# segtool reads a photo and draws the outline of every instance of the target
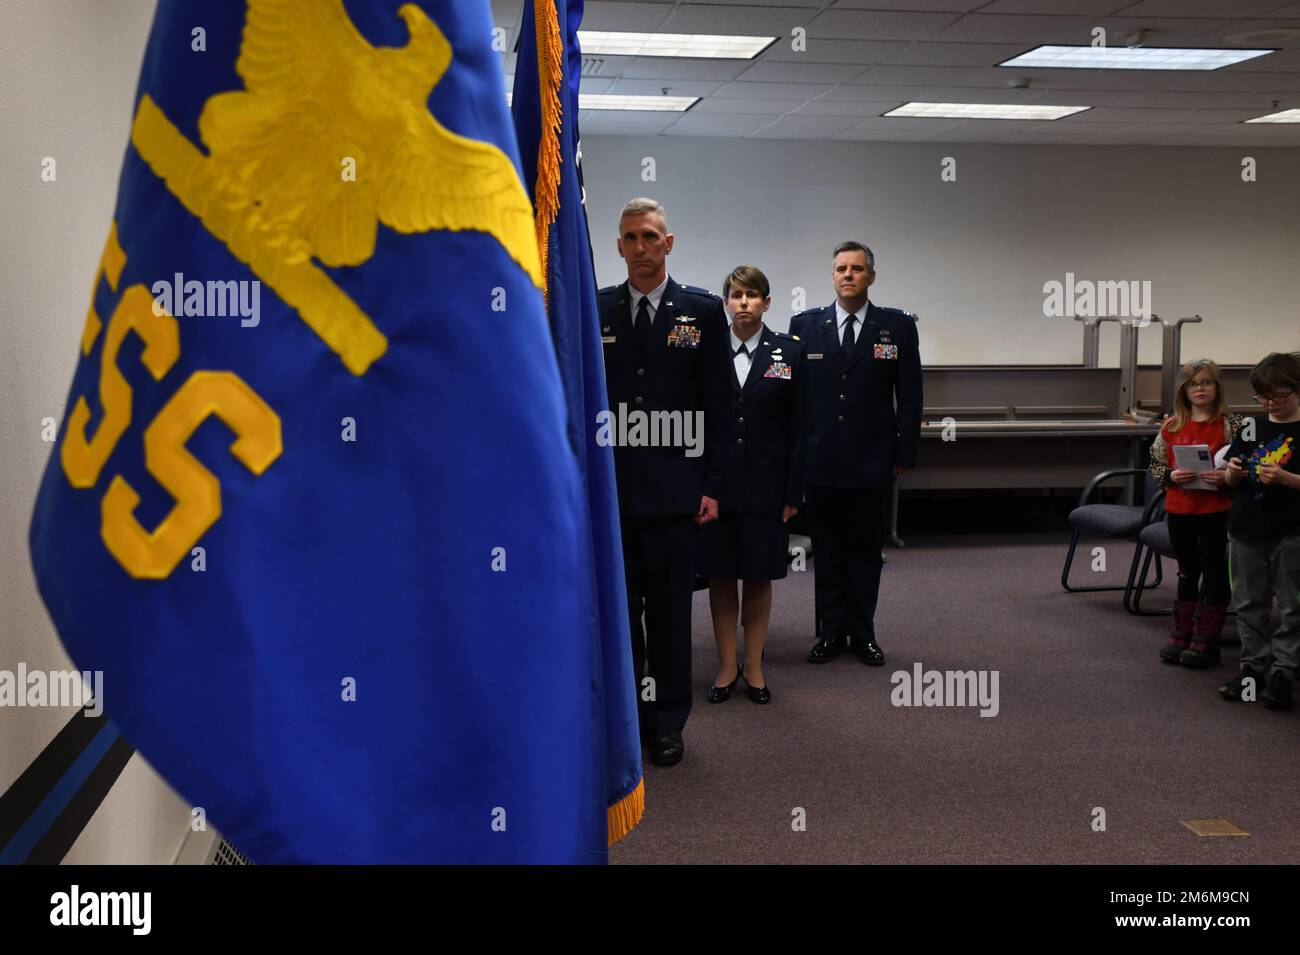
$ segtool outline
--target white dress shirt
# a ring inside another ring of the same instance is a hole
[[[668,280],[667,275],[664,280],[648,294],[642,293],[629,283],[629,290],[631,294],[631,314],[634,322],[642,298],[648,299],[649,315],[651,322],[653,322],[664,293]]]
[[[733,323],[730,329],[730,346],[733,353],[733,364],[738,382],[743,386],[746,382],[749,373],[753,363],[754,353],[761,342],[761,335],[763,327],[761,324],[747,341],[743,341],[736,336]],[[738,351],[743,344],[749,354]]]
[[[869,309],[869,300],[861,309],[851,314],[855,317],[854,334],[855,347],[857,342],[860,338],[866,315]],[[850,314],[840,304],[837,299],[835,305],[838,327],[838,341],[843,342],[845,327]]]

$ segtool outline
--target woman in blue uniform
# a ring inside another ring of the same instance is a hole
[[[721,290],[730,323],[731,432],[718,520],[701,528],[701,572],[710,579],[710,605],[719,657],[718,675],[706,698],[711,704],[725,701],[743,675],[750,700],[764,705],[772,698],[762,671],[762,656],[770,617],[772,582],[788,573],[788,520],[796,513],[803,496],[804,446],[809,425],[802,344],[796,338],[769,330],[762,320],[770,305],[770,285],[761,271],[751,266],[739,266],[728,275]],[[737,652],[738,618],[744,633],[744,664],[739,665]],[[738,597],[738,581],[743,581],[743,596]]]

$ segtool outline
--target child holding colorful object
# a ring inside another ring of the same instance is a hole
[[[1232,443],[1241,424],[1241,417],[1230,412],[1224,394],[1220,369],[1212,360],[1198,359],[1183,365],[1177,383],[1174,410],[1152,445],[1150,470],[1156,482],[1167,489],[1165,504],[1170,538],[1178,563],[1178,581],[1169,642],[1160,650],[1160,660],[1199,669],[1219,664],[1219,643],[1231,594],[1226,554],[1228,513],[1232,499],[1225,482],[1225,471],[1214,469],[1214,453]],[[1175,446],[1203,446],[1204,469],[1178,468]]]
[[[1247,688],[1263,685],[1257,699],[1276,709],[1291,709],[1300,653],[1300,455],[1294,451],[1300,444],[1300,353],[1271,353],[1255,366],[1250,376],[1256,400],[1268,412],[1247,420],[1228,452],[1227,484],[1235,490],[1229,522],[1232,582],[1242,645],[1239,676],[1219,689],[1224,698],[1236,701],[1252,698]],[[1275,599],[1281,612],[1280,626],[1269,635],[1272,609]]]

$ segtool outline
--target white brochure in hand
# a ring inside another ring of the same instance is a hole
[[[1177,486],[1185,490],[1216,490],[1216,487],[1204,481],[1199,475],[1202,472],[1214,470],[1214,464],[1210,455],[1209,446],[1205,444],[1173,445],[1176,468],[1196,472],[1199,476],[1192,481]]]

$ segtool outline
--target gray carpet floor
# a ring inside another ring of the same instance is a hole
[[[813,640],[813,567],[776,582],[765,672],[774,700],[758,707],[739,692],[719,706],[703,700],[717,668],[706,592],[694,595],[694,708],[684,733],[687,754],[679,766],[663,769],[646,762],[647,811],[642,824],[610,852],[615,864],[678,863],[1300,863],[1300,710],[1282,714],[1257,704],[1229,704],[1214,691],[1236,671],[1237,646],[1226,646],[1223,666],[1199,672],[1160,663],[1156,655],[1167,636],[1168,617],[1139,618],[1123,612],[1119,593],[1066,594],[1058,584],[1067,538],[1063,535],[912,537],[904,550],[889,549],[875,625],[887,664],[870,668],[848,654],[819,667],[804,661]],[[891,675],[920,661],[927,670],[998,670],[999,713],[981,718],[977,707],[897,707],[891,704]],[[1106,574],[1090,572],[1088,548],[1081,547],[1076,584],[1123,583],[1132,546],[1109,542]],[[1198,837],[1182,821],[1226,818],[1249,836]],[[1147,605],[1168,606],[1173,569]],[[1097,808],[1104,810],[1105,831],[1093,831]]]

